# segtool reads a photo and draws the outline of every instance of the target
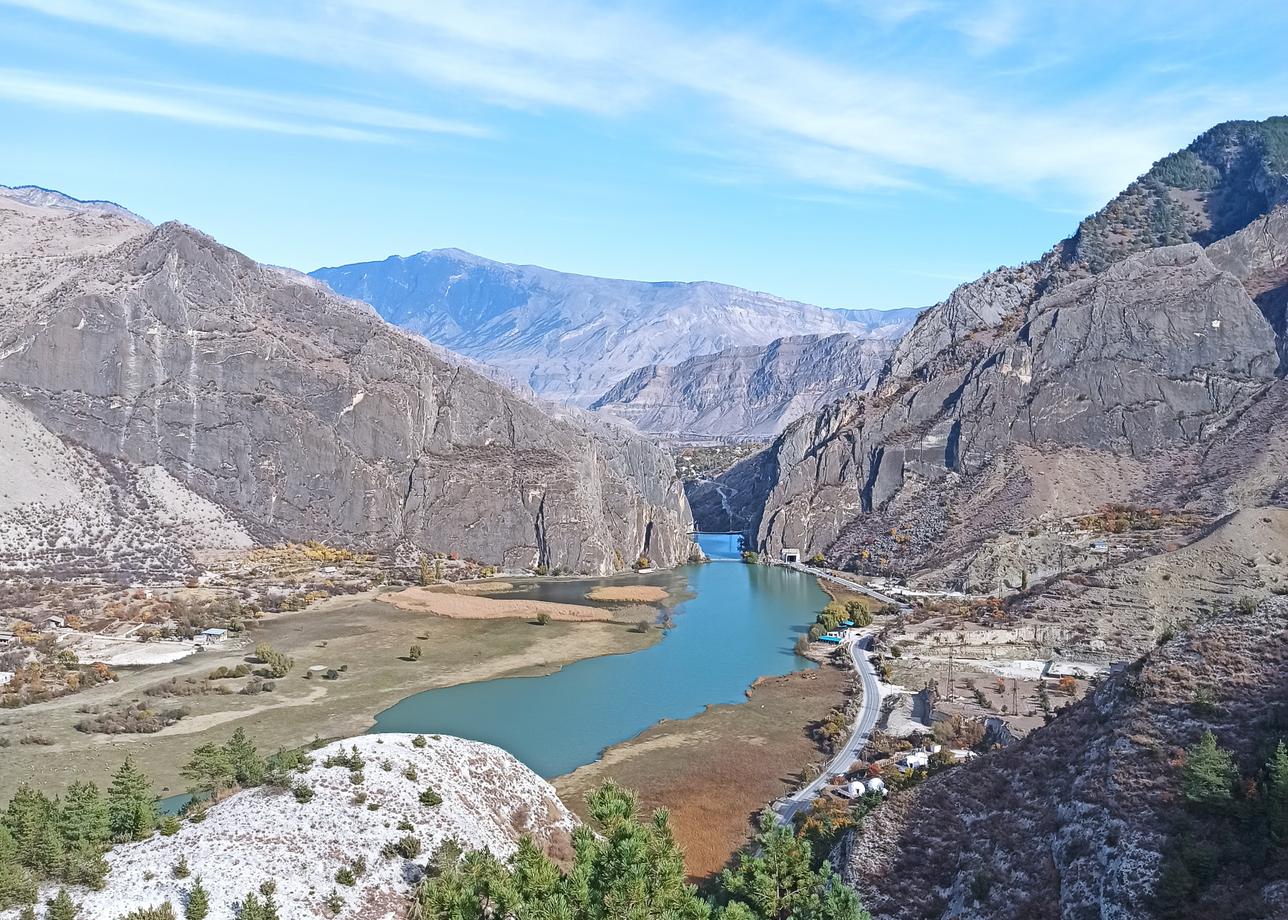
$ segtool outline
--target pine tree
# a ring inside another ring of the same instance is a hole
[[[111,835],[107,805],[95,783],[91,782],[75,782],[69,787],[61,807],[59,825],[63,839],[68,845],[88,844],[97,846],[107,842]]]
[[[219,792],[229,787],[234,780],[235,775],[233,765],[224,749],[212,743],[206,743],[195,749],[191,759],[180,773],[193,782],[189,790],[195,793],[209,791],[217,797]]]
[[[1281,740],[1267,765],[1268,777],[1267,803],[1271,833],[1276,841],[1282,844],[1288,842],[1288,746]]]
[[[54,804],[43,794],[23,785],[18,789],[10,800],[3,817],[3,823],[11,837],[16,861],[30,868],[36,868],[36,852],[44,829],[55,819]]]
[[[50,820],[42,826],[32,852],[30,865],[38,873],[46,877],[56,875],[61,872],[64,856],[63,840],[54,821]]]
[[[0,864],[16,861],[17,848],[12,834],[6,824],[0,819]]]
[[[267,920],[262,903],[256,893],[250,892],[246,897],[243,903],[242,908],[238,916],[239,920]]]
[[[63,863],[62,880],[73,885],[82,885],[97,889],[104,887],[108,866],[103,856],[103,845],[84,842],[75,844],[67,848]]]
[[[261,920],[280,920],[278,908],[272,891],[268,891],[264,895],[261,908]]]
[[[1231,799],[1231,790],[1238,775],[1231,753],[1219,747],[1213,733],[1207,730],[1198,743],[1186,750],[1187,758],[1181,772],[1182,791],[1186,798],[1193,802],[1207,804],[1218,804]]]
[[[12,861],[0,860],[0,910],[23,904],[29,904],[37,898],[37,885],[35,877],[28,869]]]
[[[128,755],[115,774],[108,790],[108,813],[110,830],[114,839],[141,840],[153,833],[157,820],[156,801],[150,783],[145,774],[136,767]]]
[[[47,902],[46,920],[76,920],[77,914],[77,907],[72,901],[66,889],[60,888],[56,896]]]
[[[187,901],[184,916],[185,920],[205,920],[209,912],[209,895],[202,883],[200,876],[197,876]]]
[[[723,873],[721,883],[725,896],[731,900],[731,909],[725,912],[725,920],[732,918],[758,917],[766,919],[808,917],[814,920],[857,920],[867,917],[853,891],[838,882],[828,862],[814,871],[812,848],[808,841],[797,837],[790,827],[777,825],[770,816],[766,816],[751,850],[743,853],[736,868]],[[734,905],[741,905],[741,910],[733,910]]]
[[[224,746],[223,750],[231,766],[236,783],[244,788],[262,785],[265,773],[265,764],[243,728],[239,727],[234,732],[231,738]]]

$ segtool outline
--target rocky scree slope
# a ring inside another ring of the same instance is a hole
[[[311,753],[312,766],[294,775],[294,784],[312,789],[313,798],[301,803],[290,790],[263,787],[242,791],[211,807],[200,823],[185,822],[176,834],[115,846],[107,858],[110,868],[103,890],[74,889],[72,896],[86,918],[118,918],[134,910],[170,903],[180,917],[196,876],[209,893],[210,920],[233,920],[246,896],[268,880],[276,883],[275,897],[283,916],[302,918],[404,918],[410,893],[427,860],[445,840],[454,839],[466,850],[488,850],[504,859],[514,852],[519,836],[526,834],[556,859],[571,856],[571,833],[577,822],[551,786],[501,748],[447,736],[426,737],[424,747],[417,747],[411,734],[379,734],[332,742]],[[363,762],[361,783],[353,784],[349,767],[323,765],[334,754],[349,758],[355,749]],[[366,866],[352,886],[336,885],[335,875],[361,859]],[[415,837],[420,853],[385,855],[385,846]],[[181,858],[187,860],[190,876],[177,880],[170,870]],[[338,913],[331,913],[325,901],[334,890],[345,902]],[[421,803],[421,794],[432,789],[442,800],[435,805]],[[41,891],[42,898],[52,897],[56,888]]]
[[[848,882],[858,888],[875,919],[898,920],[951,917],[961,920],[1040,920],[1077,917],[1148,918],[1166,915],[1155,896],[1167,859],[1178,851],[1178,820],[1184,810],[1177,770],[1186,749],[1208,730],[1233,754],[1244,776],[1257,776],[1276,740],[1287,734],[1288,600],[1275,597],[1250,614],[1228,614],[1208,622],[1150,652],[1018,744],[940,774],[884,803],[834,854]],[[1262,867],[1232,866],[1192,895],[1186,916],[1282,917],[1288,915],[1288,857],[1281,853]],[[1233,836],[1248,839],[1253,830],[1245,827]]]
[[[0,324],[0,396],[24,409],[52,433],[80,450],[137,468],[159,467],[194,495],[220,506],[257,541],[320,539],[367,550],[417,549],[451,551],[510,568],[538,565],[596,574],[619,570],[643,552],[661,566],[688,558],[690,515],[670,457],[639,438],[556,417],[467,368],[452,364],[426,343],[383,323],[369,308],[255,262],[183,224],[103,224],[104,215],[15,204],[0,210],[8,310]]]
[[[1283,140],[1288,119],[1232,123],[1212,129],[1184,151],[1166,158],[1042,259],[1016,269],[1001,269],[954,291],[946,301],[925,312],[897,346],[874,394],[840,401],[789,426],[767,450],[690,494],[701,529],[743,529],[770,555],[787,546],[827,553],[833,561],[914,571],[951,547],[966,555],[1003,527],[1022,527],[1038,513],[1027,499],[1056,485],[1052,481],[1075,451],[1083,463],[1107,465],[1126,459],[1141,471],[1136,497],[1149,502],[1206,501],[1208,510],[1232,510],[1197,468],[1212,444],[1241,445],[1243,467],[1255,466],[1264,447],[1238,433],[1255,406],[1281,389],[1282,309],[1285,248]],[[1080,495],[1081,510],[1095,510],[1115,489],[1113,477],[1105,477]],[[901,524],[911,529],[888,547],[879,542]],[[1187,216],[1180,224],[1160,216],[1181,208]],[[1024,467],[1021,477],[1000,475],[1008,465]]]
[[[894,339],[841,334],[794,336],[778,339],[765,346],[745,346],[693,357],[674,365],[649,365],[634,371],[593,403],[590,408],[623,419],[642,431],[684,440],[723,439],[762,439],[776,435],[790,422],[848,394],[865,392],[873,386],[894,346]]]
[[[494,262],[452,248],[319,270],[311,273],[341,294],[368,302],[387,320],[456,352],[495,366],[549,400],[586,407],[616,385],[627,371],[651,365],[671,365],[733,347],[760,346],[787,335],[849,333],[865,337],[897,338],[913,320],[916,310],[831,310],[717,283],[636,282],[569,274],[538,267]]]
[[[23,408],[0,397],[0,537],[0,572],[39,576],[175,580],[193,573],[195,560],[205,552],[247,548],[254,544],[246,530],[224,509],[192,492],[159,465],[137,466],[97,455],[53,434]]]

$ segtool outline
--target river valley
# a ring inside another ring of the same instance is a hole
[[[748,686],[759,677],[781,675],[814,665],[793,652],[794,643],[828,599],[813,579],[785,569],[720,562],[687,566],[662,577],[680,581],[684,597],[669,611],[674,624],[658,644],[627,654],[584,659],[544,676],[504,678],[434,689],[410,697],[378,715],[373,731],[444,733],[489,742],[508,750],[544,777],[559,776],[596,761],[605,748],[629,739],[662,720],[688,719],[708,706],[743,702]],[[522,589],[547,601],[582,600],[595,582],[566,581],[526,582]],[[703,538],[704,548],[714,557],[730,558],[727,539]]]

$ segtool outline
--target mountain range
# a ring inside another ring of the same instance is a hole
[[[626,281],[563,273],[540,267],[495,262],[455,249],[439,249],[405,257],[319,269],[310,274],[338,293],[370,303],[383,318],[452,351],[497,368],[547,400],[585,407],[609,395],[628,374],[648,366],[673,365],[733,348],[762,347],[784,336],[848,334],[885,339],[898,338],[913,320],[917,310],[860,310],[826,309],[722,284]]]
[[[895,349],[871,392],[848,397],[794,422],[764,451],[742,462],[714,482],[694,485],[689,495],[701,529],[745,531],[759,550],[776,557],[785,547],[825,555],[831,564],[1006,593],[1057,572],[1055,525],[1116,503],[1169,509],[1212,521],[1239,509],[1282,504],[1287,498],[1285,406],[1285,301],[1288,297],[1288,118],[1230,123],[1212,128],[1184,150],[1163,159],[1037,261],[988,273],[923,313]],[[1143,599],[1130,642],[1147,643],[1160,617],[1174,615]],[[1050,601],[1029,597],[1022,602],[1039,609]]]
[[[451,552],[510,569],[536,565],[600,575],[621,569],[642,554],[669,566],[689,557],[691,517],[669,455],[636,436],[582,415],[552,411],[501,387],[418,337],[389,326],[364,304],[338,297],[312,280],[258,263],[179,222],[154,226],[118,206],[21,188],[0,190],[0,410],[11,424],[0,439],[0,466],[8,474],[0,503],[0,539],[6,567],[37,573],[173,577],[193,570],[194,553],[260,542],[320,540],[385,553]]]
[[[739,346],[709,355],[694,356],[676,365],[648,365],[632,372],[589,407],[624,420],[639,430],[683,441],[765,439],[778,434],[788,423],[846,395],[864,392],[873,386],[895,346],[896,338],[837,333],[785,337],[761,346]]]

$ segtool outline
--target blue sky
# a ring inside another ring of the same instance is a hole
[[[985,270],[1036,256],[1153,161],[1218,121],[1288,113],[1288,6],[1264,2],[1198,2],[886,0],[647,2],[380,0],[192,3],[168,0],[0,0],[0,180],[115,200],[154,220],[181,219],[262,261],[305,269],[452,245],[498,259],[593,274],[656,280],[718,280],[829,306],[886,307],[929,304]]]

